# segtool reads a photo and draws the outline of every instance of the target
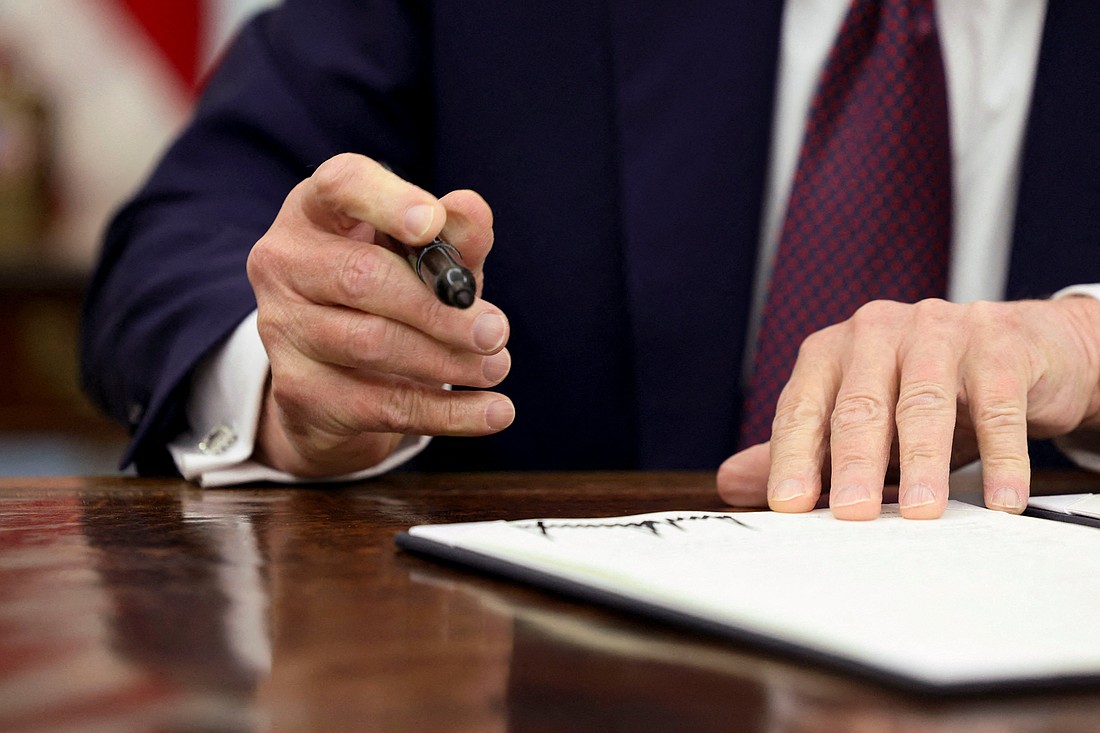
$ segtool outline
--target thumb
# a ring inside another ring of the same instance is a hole
[[[767,484],[770,471],[770,443],[762,443],[750,447],[735,454],[722,463],[718,470],[716,482],[719,496],[730,505],[742,507],[764,507],[768,506],[767,495]]]

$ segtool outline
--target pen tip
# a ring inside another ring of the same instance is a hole
[[[469,308],[473,303],[475,298],[472,292],[464,289],[454,293],[453,300],[454,305],[460,308]]]

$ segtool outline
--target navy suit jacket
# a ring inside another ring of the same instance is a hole
[[[387,160],[408,178],[439,194],[457,188],[477,189],[495,209],[496,245],[487,265],[485,295],[511,317],[513,371],[501,387],[516,403],[513,427],[490,438],[435,440],[417,466],[445,468],[713,468],[734,449],[739,418],[742,356],[760,229],[762,195],[770,141],[782,1],[736,0],[708,3],[565,0],[553,4],[502,0],[292,0],[246,28],[209,83],[193,120],[142,190],[114,221],[87,299],[83,359],[86,388],[135,434],[128,456],[147,472],[172,470],[163,445],[182,429],[189,372],[256,305],[244,271],[249,248],[266,229],[288,191],[325,158],[348,150]],[[1044,296],[1071,282],[1100,282],[1100,15],[1093,0],[1050,0],[1024,154],[1007,297]]]

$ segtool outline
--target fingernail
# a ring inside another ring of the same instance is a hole
[[[507,323],[502,316],[492,313],[484,313],[476,319],[473,328],[473,337],[475,345],[481,350],[488,353],[495,351],[502,346],[507,332]]]
[[[504,378],[510,370],[510,356],[507,351],[503,350],[495,354],[485,357],[483,361],[483,375],[486,380],[495,384]]]
[[[514,421],[515,413],[513,404],[507,400],[497,400],[490,404],[486,410],[485,417],[488,427],[494,431],[498,431],[508,427]]]
[[[433,223],[435,211],[433,206],[427,205],[416,205],[406,210],[404,223],[407,231],[418,237],[425,235]]]
[[[777,501],[789,501],[797,498],[803,496],[806,492],[803,482],[797,479],[786,479],[774,486],[771,492],[771,498]]]
[[[1018,493],[1011,489],[1003,488],[996,491],[991,498],[990,503],[991,508],[997,508],[1012,511],[1019,510],[1022,506],[1022,502]]]
[[[865,502],[871,499],[870,493],[866,487],[858,485],[846,485],[832,492],[831,491],[830,506],[834,508],[848,506]]]
[[[901,506],[909,508],[923,506],[935,503],[936,499],[934,494],[928,485],[920,483],[911,485],[906,488],[900,497],[899,502]]]

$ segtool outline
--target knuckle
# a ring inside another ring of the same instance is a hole
[[[909,330],[920,339],[932,338],[941,340],[949,337],[958,327],[961,310],[959,305],[937,298],[929,298],[917,302],[912,307],[912,323]]]
[[[990,336],[1002,335],[1019,326],[1018,311],[1009,303],[986,301],[977,301],[968,305],[968,318],[975,327]]]
[[[834,325],[812,333],[805,337],[799,346],[797,359],[802,360],[817,360],[830,352],[831,346],[840,326]]]
[[[984,300],[978,300],[969,304],[968,309],[970,314],[973,319],[983,321],[989,321],[996,320],[999,316],[1001,309],[999,304],[995,302]]]
[[[939,322],[950,318],[954,313],[957,306],[941,298],[927,298],[917,302],[913,306],[914,311],[919,321],[924,321]]]
[[[834,477],[841,474],[868,474],[877,472],[881,474],[884,470],[883,461],[877,456],[872,456],[852,450],[843,450],[839,451],[834,448],[831,454],[831,464]]]
[[[916,417],[948,412],[955,409],[956,403],[956,396],[941,383],[929,381],[923,381],[903,385],[900,390],[896,409],[897,419],[903,421]]]
[[[772,428],[773,435],[782,434],[801,434],[819,432],[827,417],[824,410],[819,404],[799,399],[788,398],[781,394],[773,421]]]
[[[302,334],[309,334],[309,329],[303,326],[301,311],[288,304],[270,299],[258,299],[256,326],[259,337],[272,362],[276,362],[287,351],[297,351],[304,339]]]
[[[1021,404],[1011,400],[992,400],[975,406],[971,413],[976,429],[980,432],[990,432],[995,433],[1026,430],[1027,424],[1026,408]]]
[[[342,264],[337,270],[337,285],[340,296],[345,304],[353,305],[361,302],[370,294],[385,288],[386,270],[378,248],[371,246],[352,247],[348,252]]]
[[[411,388],[393,388],[385,391],[374,405],[373,412],[374,421],[382,431],[408,435],[418,423],[419,414],[421,409],[421,401],[417,392]]]
[[[889,417],[889,409],[882,399],[874,395],[866,394],[851,394],[838,398],[831,417],[831,428],[834,433],[855,430],[862,428],[877,428],[886,423]]]
[[[879,326],[893,322],[904,308],[903,304],[887,300],[874,300],[861,305],[852,316],[851,320],[858,325],[866,325]]]
[[[385,362],[395,347],[394,323],[386,319],[355,313],[347,320],[342,340],[349,352],[349,361],[361,366],[376,367]]]
[[[490,255],[495,242],[495,233],[491,228],[470,239],[460,250],[463,255],[469,257],[466,261],[467,265],[476,272],[482,272],[482,276],[476,279],[479,290],[482,286],[484,264]],[[472,248],[466,244],[473,244]]]
[[[899,448],[899,465],[904,470],[920,465],[926,465],[940,461],[946,461],[945,456],[950,454],[945,453],[943,449],[931,440],[914,440],[910,438]]]
[[[468,405],[464,401],[457,399],[448,399],[443,402],[444,416],[444,423],[445,429],[449,432],[461,432],[468,429],[468,423],[470,422]]]
[[[258,306],[256,325],[259,337],[269,354],[273,349],[286,340],[286,328],[282,321],[270,309]]]
[[[275,250],[276,248],[268,235],[263,235],[253,246],[250,250],[246,260],[246,274],[254,289],[260,287],[266,283],[272,274],[280,268],[279,258]]]
[[[272,398],[284,413],[295,418],[301,418],[308,421],[308,416],[311,411],[313,402],[310,398],[310,391],[306,380],[298,377],[294,372],[278,369],[273,364],[270,388]]]
[[[314,194],[324,201],[329,202],[341,200],[357,176],[358,169],[363,159],[359,156],[351,153],[340,153],[326,160],[315,170],[311,178]]]

